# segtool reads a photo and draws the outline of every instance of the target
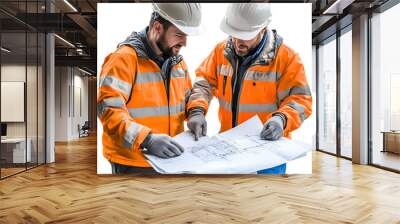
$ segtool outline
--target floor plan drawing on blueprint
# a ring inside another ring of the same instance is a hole
[[[265,141],[261,140],[258,136],[243,135],[238,139],[236,139],[230,142],[215,136],[211,137],[210,141],[204,144],[198,144],[191,147],[187,148],[194,156],[205,162],[209,162],[217,160],[229,160],[230,157],[237,154],[250,153],[258,154],[260,150],[263,150],[267,147],[272,148],[277,146],[272,141],[269,145],[265,145]]]
[[[166,159],[159,158],[151,155],[146,155],[148,160],[159,173],[179,173],[220,174],[253,173],[257,171],[279,165],[302,156],[307,153],[308,149],[286,138],[282,138],[277,141],[269,141],[263,140],[259,137],[259,133],[262,128],[262,124],[258,117],[253,118],[230,130],[211,137],[206,136],[199,139],[199,141],[194,141],[193,133],[185,132],[173,138],[185,148],[185,152],[180,156],[174,158]]]

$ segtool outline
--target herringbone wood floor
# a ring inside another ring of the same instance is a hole
[[[7,179],[0,181],[0,223],[40,223],[44,222],[55,223],[375,223],[400,223],[400,175],[375,168],[366,166],[352,165],[350,161],[336,158],[316,151],[313,155],[313,175],[293,175],[288,177],[276,176],[168,176],[137,176],[133,177],[101,176],[96,175],[96,139],[92,137],[66,144],[57,144],[56,153],[56,163],[40,167]]]

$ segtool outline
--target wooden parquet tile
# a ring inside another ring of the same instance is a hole
[[[386,223],[400,223],[400,175],[368,166],[355,165],[348,161],[318,152],[313,152],[313,175],[270,176],[244,175],[223,176],[202,175],[181,176],[177,175],[159,176],[104,176],[96,174],[96,137],[89,137],[73,142],[56,144],[56,163],[42,166],[0,181],[0,223],[212,223]]]

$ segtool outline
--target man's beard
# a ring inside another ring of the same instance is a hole
[[[164,56],[166,57],[170,57],[178,55],[173,53],[173,47],[178,46],[180,45],[175,45],[171,47],[169,47],[167,46],[167,42],[165,38],[165,34],[163,33],[159,39],[160,40],[156,41],[156,44],[161,51],[162,51]]]
[[[247,54],[249,53],[249,48],[246,46],[242,45],[244,49],[240,52],[238,51],[236,47],[234,47],[236,55],[243,57],[248,55]]]

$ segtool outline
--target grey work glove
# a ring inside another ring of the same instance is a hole
[[[207,123],[203,112],[196,112],[191,114],[190,113],[189,119],[187,125],[189,129],[193,132],[196,142],[200,137],[205,136],[206,136],[207,132]]]
[[[265,123],[261,132],[260,135],[261,138],[267,140],[273,140],[273,141],[277,140],[283,136],[284,124],[284,123],[283,119],[279,116],[275,116],[277,115],[273,116]]]
[[[180,145],[169,136],[165,134],[149,134],[141,145],[141,146],[147,150],[146,152],[149,154],[155,155],[155,156],[163,158],[168,158],[175,157],[181,155],[184,151],[183,147]]]

